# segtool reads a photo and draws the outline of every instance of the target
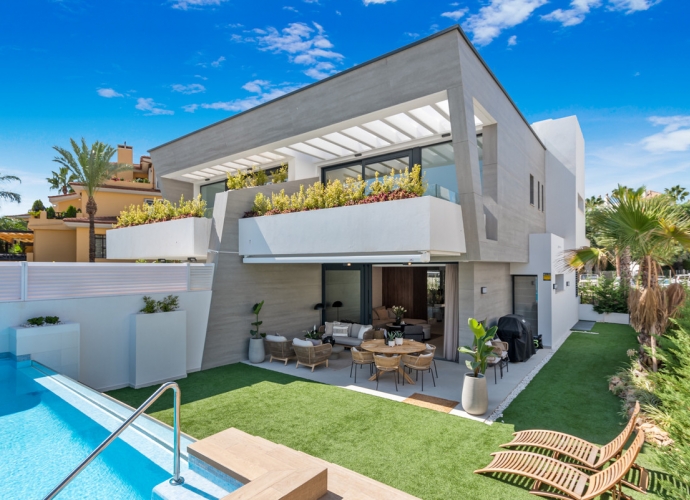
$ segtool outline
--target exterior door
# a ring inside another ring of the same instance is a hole
[[[538,335],[538,293],[537,289],[538,283],[538,276],[513,276],[513,312],[524,317],[531,324],[533,335]]]
[[[323,311],[323,322],[343,321],[364,324],[371,324],[371,265],[361,264],[344,265],[340,264],[326,264],[322,265],[323,273],[323,303],[325,307]]]

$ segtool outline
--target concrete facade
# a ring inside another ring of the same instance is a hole
[[[348,239],[342,254],[372,255],[403,248],[400,240],[390,234],[372,244],[375,226],[386,222],[371,205],[274,216],[239,222],[244,212],[249,211],[257,191],[267,195],[283,188],[289,194],[320,179],[322,169],[403,149],[452,142],[461,222],[456,222],[440,204],[433,215],[450,225],[442,230],[464,236],[463,252],[432,256],[431,263],[459,262],[459,344],[471,341],[466,318],[487,319],[490,326],[501,316],[513,312],[512,274],[555,272],[556,252],[584,245],[584,214],[578,214],[578,199],[584,200],[584,141],[576,118],[549,120],[531,127],[461,30],[457,26],[151,150],[163,196],[175,199],[182,193],[195,193],[207,180],[205,171],[218,171],[215,183],[248,158],[281,158],[263,168],[288,163],[288,183],[216,194],[209,260],[217,264],[203,364],[205,368],[246,359],[251,304],[266,299],[263,316],[265,331],[295,336],[319,319],[312,306],[322,300],[320,258],[333,253],[333,240]],[[539,296],[540,333],[557,347],[577,319],[571,322],[570,305],[577,311],[577,296]],[[405,132],[394,118],[402,114],[422,124],[415,112],[427,107],[448,121],[447,128],[440,126],[429,135],[411,136],[397,142],[370,124],[378,121],[400,133]],[[258,246],[257,237],[273,248],[261,247],[272,255],[311,256],[313,264],[243,264],[241,255]],[[339,152],[335,137],[350,136],[358,126],[377,136],[365,149]],[[334,214],[357,215],[361,232],[345,223]],[[483,135],[483,162],[479,157],[477,134]],[[243,224],[251,243],[240,241]],[[380,290],[373,290],[372,303],[380,301]],[[357,240],[358,233],[369,235],[366,242]],[[535,196],[531,204],[530,182]]]

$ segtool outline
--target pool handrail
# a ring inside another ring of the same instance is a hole
[[[174,459],[173,474],[173,478],[170,479],[170,483],[174,485],[180,485],[184,483],[184,478],[180,476],[180,428],[179,424],[180,420],[179,415],[181,400],[181,392],[179,386],[176,382],[166,382],[159,387],[140,407],[135,410],[133,414],[114,431],[58,485],[43,499],[46,500],[52,500],[59,493],[87,466],[102,452],[128,427],[143,413],[168,389],[172,388],[174,393],[173,450]]]

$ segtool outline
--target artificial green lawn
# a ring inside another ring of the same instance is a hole
[[[635,335],[631,327],[598,323],[593,330],[599,335],[574,333],[504,413],[502,421],[489,425],[340,388],[317,383],[244,364],[235,364],[192,374],[179,382],[182,393],[181,423],[183,431],[198,439],[234,427],[338,464],[424,499],[531,499],[526,481],[515,480],[508,482],[471,473],[490,462],[490,453],[499,450],[498,445],[510,441],[512,431],[532,428],[545,428],[570,433],[600,444],[610,441],[622,430],[625,420],[620,414],[620,401],[607,390],[607,378],[626,363],[626,349],[636,347]],[[156,388],[124,389],[109,392],[112,396],[132,406],[139,406]],[[647,451],[638,461],[652,469],[651,492],[646,495],[634,494],[635,498],[666,498],[658,482],[652,453]],[[153,404],[148,413],[168,424],[172,423],[171,397]]]

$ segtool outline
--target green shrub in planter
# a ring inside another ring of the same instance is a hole
[[[34,326],[42,326],[45,322],[45,318],[43,317],[34,317],[36,318],[31,318],[27,320],[27,324]]]
[[[54,219],[55,217],[55,211],[53,207],[48,207],[46,211],[47,218],[50,219]]]
[[[63,214],[64,218],[75,218],[77,215],[77,210],[74,206],[70,205],[64,212]]]
[[[59,322],[59,317],[55,316],[46,316],[45,319],[45,323],[48,324],[58,324]]]

